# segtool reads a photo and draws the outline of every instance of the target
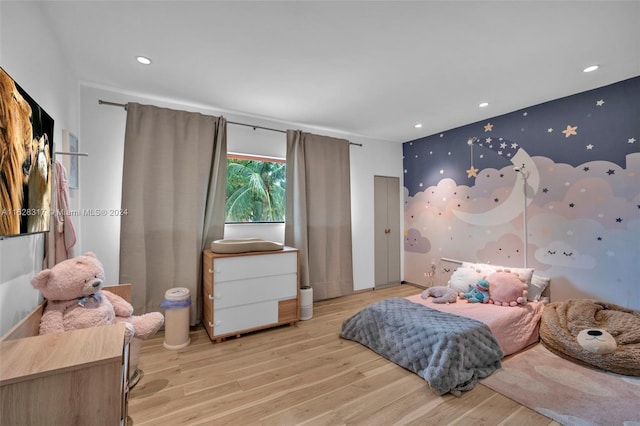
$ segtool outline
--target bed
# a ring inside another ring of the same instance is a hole
[[[488,376],[501,367],[501,361],[504,356],[514,353],[538,341],[540,320],[545,305],[538,301],[531,301],[519,306],[500,306],[482,303],[469,303],[463,300],[448,304],[433,303],[433,297],[423,298],[421,293],[404,298],[389,298],[371,304],[343,322],[340,337],[360,343],[393,362],[417,374],[425,380],[434,392],[440,395],[448,393],[458,396],[464,391],[472,389],[479,380]]]

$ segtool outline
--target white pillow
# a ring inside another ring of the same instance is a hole
[[[534,269],[532,268],[516,268],[512,267],[489,264],[479,263],[463,262],[461,267],[469,267],[479,269],[483,275],[487,276],[494,272],[498,270],[507,270],[517,274],[524,280],[527,285],[530,285],[533,277]]]
[[[449,287],[459,292],[466,292],[470,291],[470,285],[477,282],[478,280],[483,278],[484,276],[480,271],[474,268],[466,267],[458,267],[452,274],[448,283]]]
[[[550,278],[542,277],[537,275],[533,275],[531,282],[528,289],[528,300],[539,301],[541,300],[542,294],[548,286],[550,282]]]

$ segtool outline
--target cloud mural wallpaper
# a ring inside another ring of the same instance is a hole
[[[445,284],[455,265],[441,261],[441,257],[509,266],[534,268],[536,274],[551,278],[551,301],[582,297],[601,299],[640,310],[640,76],[604,87],[531,107],[412,141],[403,144],[404,166],[405,280],[424,285]]]

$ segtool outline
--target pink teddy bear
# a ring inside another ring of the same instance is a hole
[[[164,323],[164,317],[159,311],[137,316],[133,315],[133,306],[123,298],[102,288],[104,284],[104,267],[91,251],[84,255],[60,262],[50,269],[44,269],[32,278],[31,283],[34,288],[39,289],[47,301],[41,320],[39,332],[41,335],[122,322],[126,323],[128,338],[135,337],[144,340],[156,333]]]

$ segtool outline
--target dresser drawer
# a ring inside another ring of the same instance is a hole
[[[216,317],[219,309],[270,300],[288,299],[297,297],[297,274],[288,274],[286,275],[276,275],[237,281],[216,282],[213,288],[213,300]]]
[[[253,329],[262,328],[266,325],[278,324],[278,301],[272,300],[268,301],[250,304],[223,309],[215,309],[213,328],[213,336],[220,336]]]
[[[293,273],[297,273],[297,252],[291,252],[287,253],[283,253],[248,256],[244,256],[217,258],[213,260],[213,267],[209,269],[213,270],[213,280],[216,286],[222,282],[241,280]]]

